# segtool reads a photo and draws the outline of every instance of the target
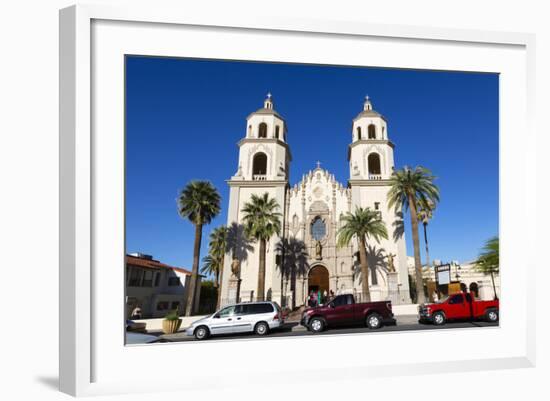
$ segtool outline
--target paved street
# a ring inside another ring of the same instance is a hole
[[[282,329],[275,331],[264,337],[258,336],[252,333],[248,334],[220,335],[211,338],[218,340],[231,340],[245,338],[269,338],[287,336],[326,335],[364,333],[374,333],[398,331],[423,330],[441,330],[457,328],[472,328],[479,327],[498,326],[498,323],[478,322],[452,322],[440,327],[429,324],[418,324],[416,315],[403,315],[397,317],[397,324],[392,326],[386,326],[374,331],[364,327],[356,327],[338,328],[327,330],[321,333],[314,334],[308,331],[296,322],[292,322],[286,323]],[[161,341],[177,342],[188,341],[198,341],[193,337],[186,336],[184,332],[180,332],[172,335],[165,335],[161,333],[156,333]]]

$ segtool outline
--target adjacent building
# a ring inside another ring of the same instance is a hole
[[[178,309],[182,314],[186,307],[188,283],[192,272],[182,268],[168,265],[156,260],[152,256],[139,253],[126,254],[126,317],[130,318],[135,308],[140,307],[142,318],[152,318],[163,317],[172,310]],[[197,309],[200,295],[200,276],[198,290],[195,299],[195,309]]]
[[[484,274],[476,269],[473,261],[461,263],[455,261],[450,263],[450,274],[451,282],[457,284],[464,286],[469,290],[474,292],[479,299],[486,300],[490,300],[494,299],[495,295],[500,298],[500,277],[497,273],[493,277]],[[433,266],[423,266],[422,273],[428,296],[431,300],[436,287],[436,283],[435,270]],[[410,276],[414,280],[415,275],[414,258],[409,256],[408,259],[408,267]],[[441,296],[448,295],[448,290],[444,287],[439,290]],[[437,260],[433,262],[436,265],[442,264]]]

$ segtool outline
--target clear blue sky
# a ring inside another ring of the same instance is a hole
[[[468,261],[474,258],[485,241],[498,232],[498,74],[487,74],[300,65],[139,57],[128,57],[126,66],[127,112],[126,218],[127,252],[147,252],[163,262],[191,268],[194,227],[177,215],[176,198],[180,189],[193,179],[211,180],[222,196],[222,212],[203,232],[202,258],[206,253],[209,231],[215,227],[226,223],[228,195],[227,179],[237,171],[238,150],[236,143],[245,135],[247,114],[261,107],[268,90],[273,94],[275,109],[287,120],[288,140],[293,156],[290,172],[291,185],[299,181],[303,173],[314,168],[317,160],[347,186],[348,173],[347,150],[351,136],[351,121],[362,108],[363,99],[368,93],[376,110],[387,118],[389,138],[395,143],[395,167],[422,165],[430,169],[438,178],[436,182],[441,192],[441,202],[428,229],[431,259]],[[408,254],[412,256],[412,241],[408,214],[405,221]]]

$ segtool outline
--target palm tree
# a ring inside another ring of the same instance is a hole
[[[357,207],[354,213],[349,212],[341,218],[342,225],[338,231],[337,238],[337,243],[338,247],[343,247],[348,246],[354,237],[358,239],[362,282],[362,302],[370,302],[369,281],[366,239],[371,237],[379,243],[381,238],[387,239],[388,235],[386,227],[382,221],[379,213],[368,208]]]
[[[478,259],[474,262],[476,269],[486,275],[491,275],[491,276],[495,299],[498,299],[494,278],[494,274],[499,274],[499,237],[497,236],[492,238],[487,241],[483,248],[483,252],[479,255]]]
[[[213,230],[210,235],[209,254],[216,262],[216,270],[215,274],[216,278],[215,285],[217,289],[217,304],[216,309],[220,308],[221,300],[221,293],[220,286],[223,279],[223,272],[225,256],[228,250],[227,247],[227,240],[228,230],[226,226],[222,225]]]
[[[203,225],[208,224],[220,212],[220,195],[214,186],[209,181],[191,181],[180,193],[177,199],[178,212],[181,217],[189,220],[195,227],[195,233],[192,274],[189,286],[185,315],[189,316],[193,313],[193,309],[198,281],[198,274]]]
[[[424,230],[424,235],[426,254],[426,265],[428,269],[430,267],[430,263],[428,242],[427,235],[427,227],[428,223],[433,217],[433,213],[435,206],[432,201],[428,201],[426,205],[422,205],[420,202],[417,206],[418,213],[418,220],[422,222]]]
[[[257,292],[256,296],[258,300],[264,300],[265,294],[265,266],[266,244],[269,239],[274,235],[279,235],[281,227],[281,213],[277,212],[279,205],[274,198],[270,198],[267,192],[260,196],[253,194],[249,202],[245,203],[242,210],[244,227],[246,236],[259,242],[260,246],[259,253],[259,268]]]
[[[307,250],[306,244],[302,241],[293,237],[289,239],[283,238],[276,246],[275,252],[280,255],[282,260],[278,266],[281,272],[281,288],[283,288],[283,279],[286,279],[290,284],[290,289],[292,296],[292,309],[295,309],[296,299],[296,280],[298,276],[304,276],[309,267],[308,259],[309,257]],[[286,295],[282,293],[281,297]]]
[[[389,207],[394,207],[396,211],[405,210],[410,209],[411,223],[414,251],[417,303],[425,303],[422,275],[422,271],[418,233],[418,223],[417,204],[427,207],[429,201],[434,205],[439,201],[439,191],[437,187],[433,182],[435,178],[428,169],[421,167],[411,168],[406,165],[403,169],[394,171],[390,179],[391,188],[388,192],[388,203]]]
[[[214,288],[218,288],[219,284],[219,278],[220,270],[219,261],[209,253],[209,254],[202,258],[202,266],[200,272],[205,275],[214,276],[214,280],[213,285]]]

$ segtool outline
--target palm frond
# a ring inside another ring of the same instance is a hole
[[[221,197],[215,187],[209,181],[192,181],[183,188],[178,196],[177,201],[178,212],[182,218],[186,218],[196,225],[202,225],[209,224],[213,218],[219,214]]]
[[[279,235],[281,228],[281,221],[282,215],[278,211],[279,205],[274,198],[270,198],[268,192],[260,196],[255,194],[252,195],[249,202],[245,203],[242,209],[244,229],[245,233],[249,238],[257,240],[267,240],[274,235]]]
[[[338,231],[337,236],[337,243],[338,247],[343,247],[348,246],[353,238],[359,238],[363,237],[368,239],[373,238],[376,242],[380,242],[381,239],[388,239],[388,234],[387,229],[381,218],[379,213],[368,208],[357,207],[354,213],[349,212],[343,216],[341,220],[343,224]]]

